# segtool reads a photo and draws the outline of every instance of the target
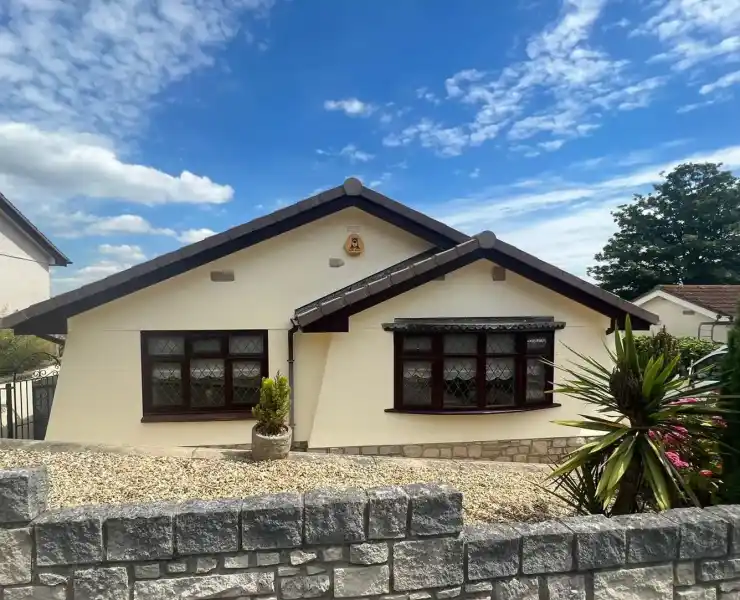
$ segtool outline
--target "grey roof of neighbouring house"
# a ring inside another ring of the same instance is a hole
[[[47,254],[52,258],[54,266],[66,266],[71,264],[71,260],[63,253],[37,228],[21,213],[19,209],[12,204],[1,192],[0,195],[0,212],[6,216],[9,220],[29,238]]]
[[[359,180],[351,178],[341,185],[269,214],[87,285],[36,304],[2,319],[1,327],[12,328],[18,333],[66,333],[67,318],[155,284],[306,224],[349,207],[355,207],[396,226],[432,244],[435,254],[423,253],[414,258],[439,261],[444,259],[444,251],[452,249],[456,256],[472,242],[478,244],[473,238],[434,219],[364,186]],[[495,240],[495,246],[487,251],[487,257],[504,267],[614,318],[628,313],[648,323],[658,322],[655,315],[499,240]],[[371,277],[349,287],[363,289]],[[311,304],[325,304],[324,298]],[[419,263],[413,262],[412,267],[418,271]],[[387,277],[383,275],[378,277],[381,284]]]

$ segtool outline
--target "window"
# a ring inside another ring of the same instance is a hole
[[[542,362],[543,358],[552,362],[554,339],[552,331],[540,332],[413,333],[395,333],[395,409],[413,411],[455,411],[502,410],[533,407],[552,404],[552,395],[545,392],[551,389],[552,367]]]
[[[262,378],[268,376],[267,352],[267,333],[263,331],[194,331],[190,332],[143,332],[142,337],[143,415],[182,415],[248,413],[258,401]]]

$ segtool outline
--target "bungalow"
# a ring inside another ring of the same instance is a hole
[[[474,455],[487,448],[519,461],[543,452],[535,437],[562,448],[574,431],[551,421],[573,418],[586,409],[580,403],[548,394],[560,376],[541,360],[565,363],[571,356],[567,347],[605,361],[608,336],[629,314],[635,329],[647,329],[658,320],[654,314],[521,251],[486,231],[471,237],[364,186],[352,177],[344,184],[242,225],[10,315],[2,323],[22,334],[67,334],[66,349],[47,434],[50,440],[153,445],[233,445],[249,443],[251,410],[258,398],[261,378],[280,371],[289,375],[293,396],[291,422],[297,447],[368,453],[446,454],[450,448]]]

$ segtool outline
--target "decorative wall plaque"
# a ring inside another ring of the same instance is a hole
[[[346,253],[350,256],[360,256],[364,251],[364,244],[360,236],[356,233],[351,233],[348,237],[346,241],[344,246]]]

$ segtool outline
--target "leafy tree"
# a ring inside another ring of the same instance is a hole
[[[15,372],[29,371],[54,361],[52,354],[54,349],[52,344],[34,336],[15,336],[11,330],[0,330],[0,377],[11,375]]]
[[[686,163],[678,166],[648,195],[636,194],[634,203],[620,205],[613,214],[619,229],[595,258],[599,264],[587,271],[603,288],[630,300],[662,284],[740,284],[740,253],[736,252],[740,244],[740,180],[716,163]]]

